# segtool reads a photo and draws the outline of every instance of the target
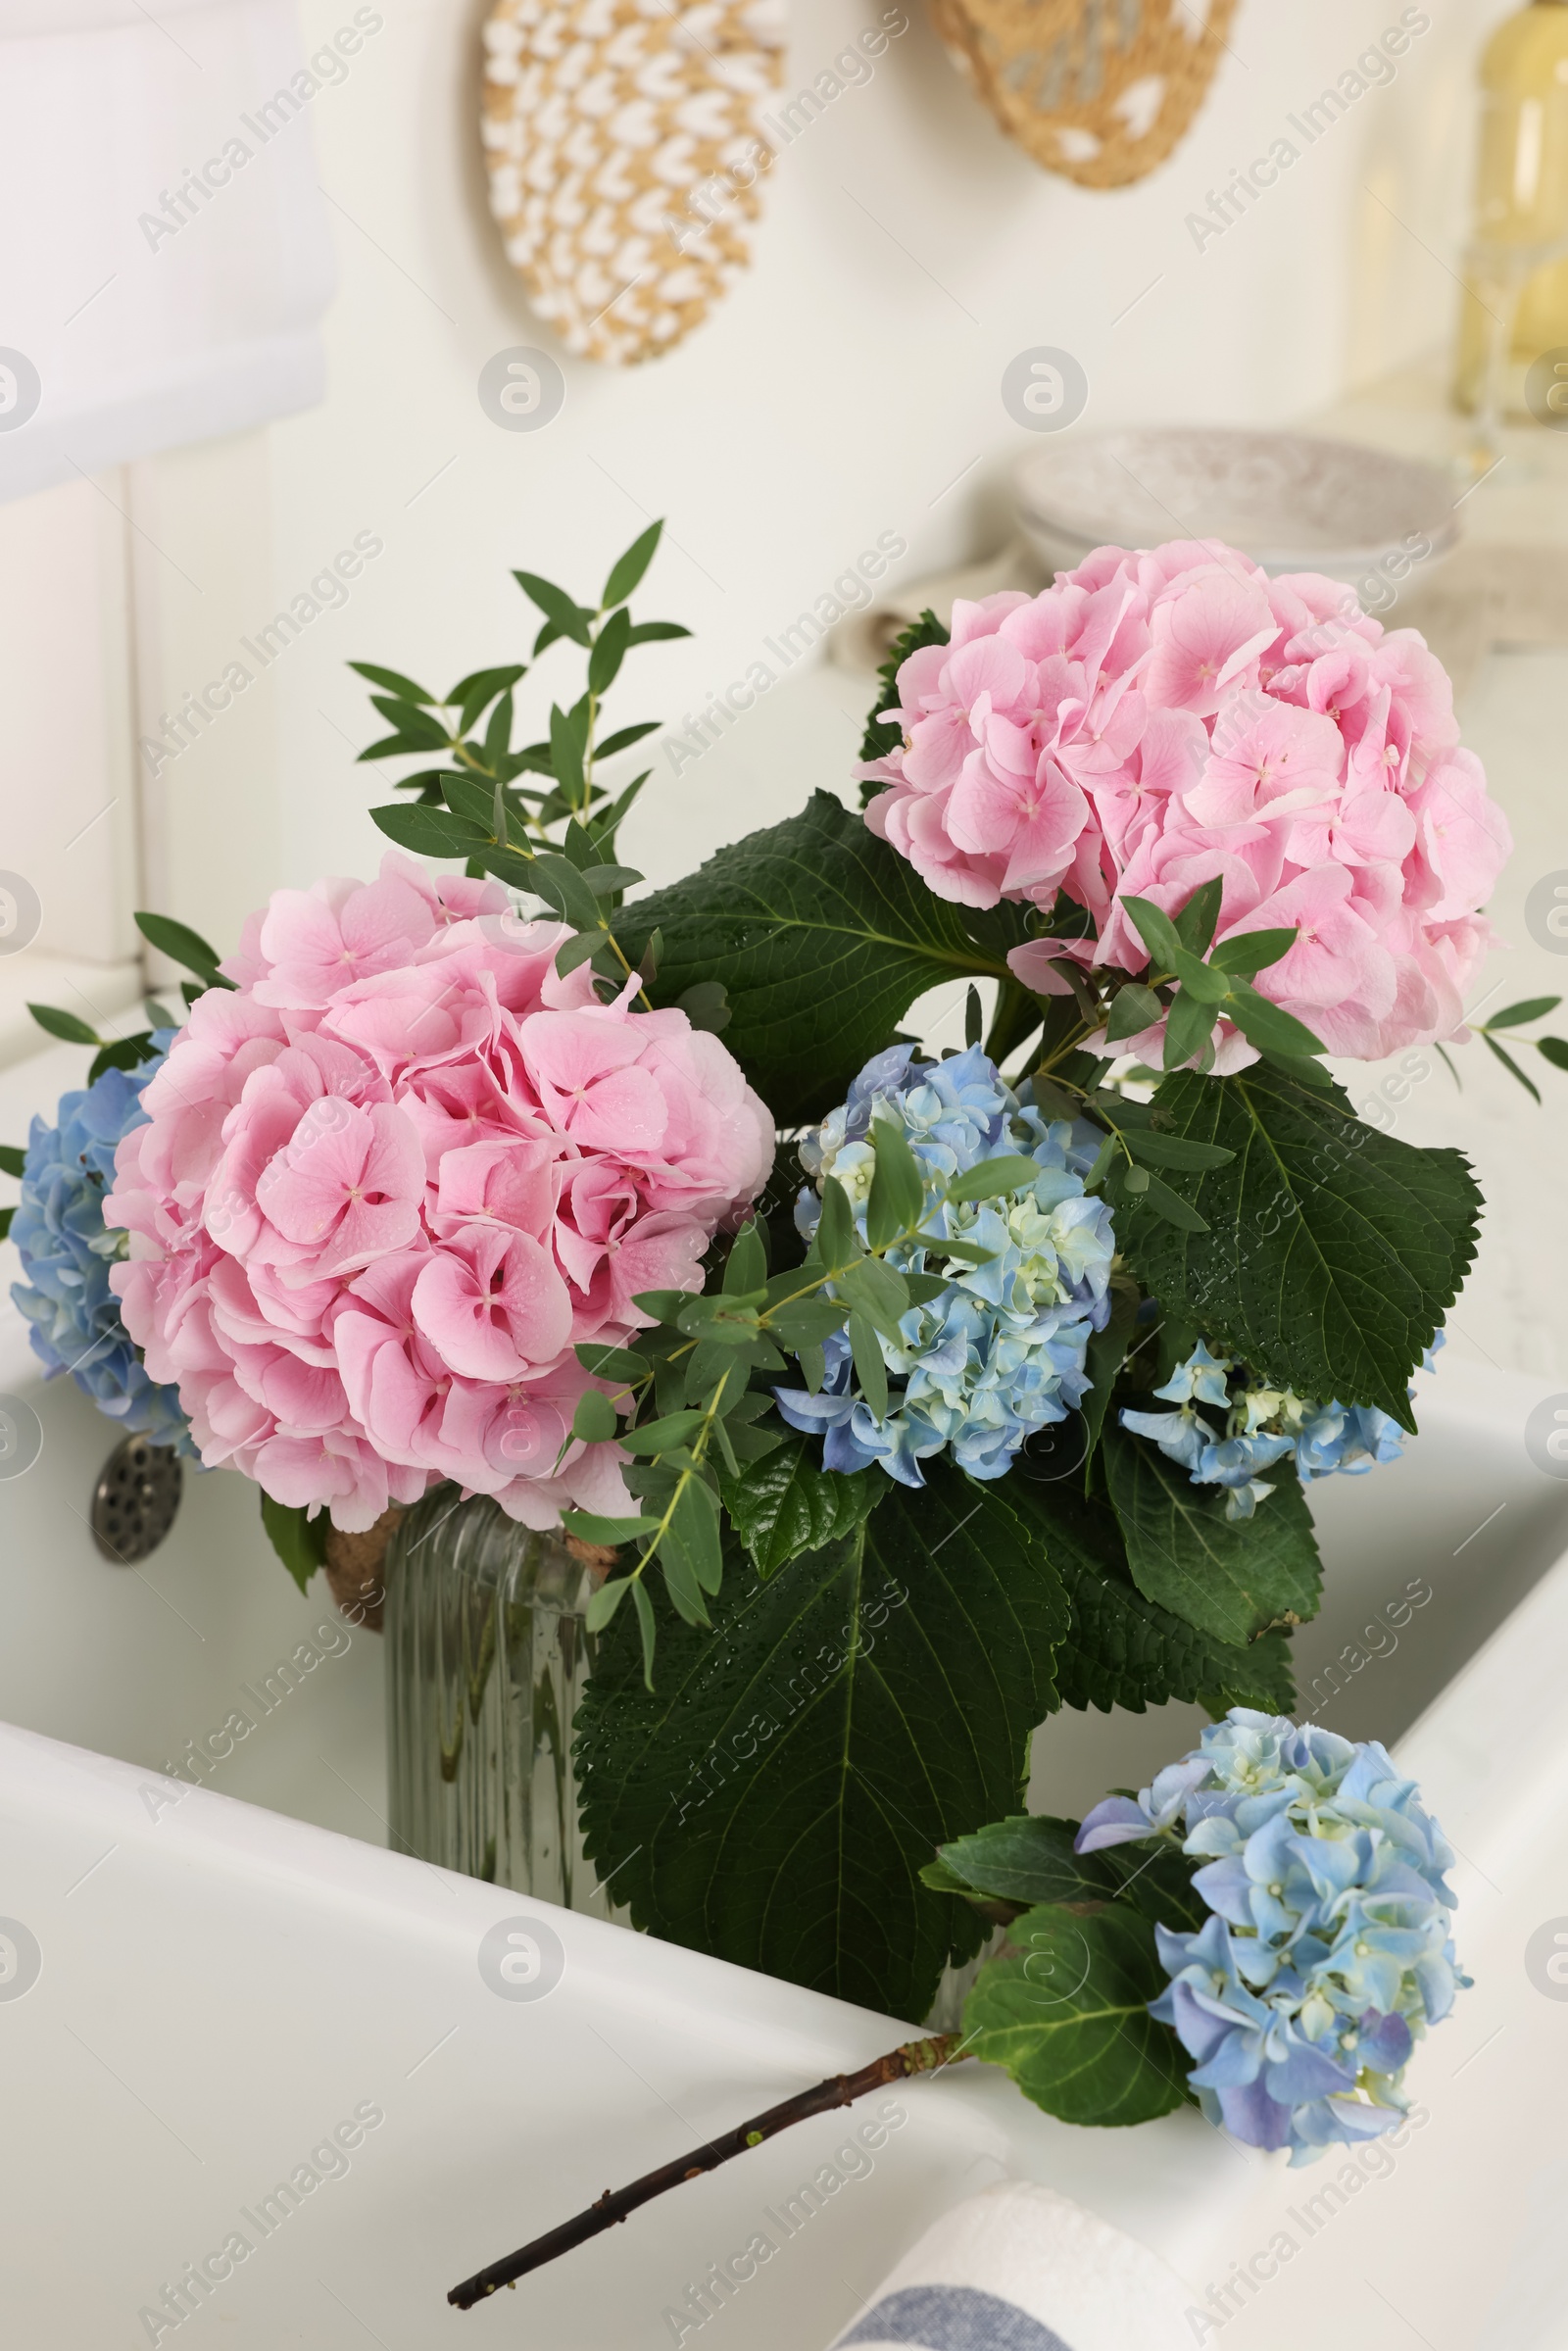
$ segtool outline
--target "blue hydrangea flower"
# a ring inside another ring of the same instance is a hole
[[[1303,1399],[1292,1392],[1251,1385],[1245,1368],[1231,1358],[1213,1356],[1201,1339],[1190,1356],[1153,1395],[1179,1407],[1163,1415],[1123,1409],[1121,1426],[1150,1440],[1187,1471],[1192,1483],[1218,1485],[1226,1490],[1226,1518],[1248,1520],[1274,1490],[1260,1473],[1290,1455],[1302,1484],[1331,1473],[1357,1474],[1400,1456],[1405,1432],[1379,1408]],[[1198,1406],[1209,1406],[1226,1414],[1224,1437]],[[1444,1336],[1440,1331],[1424,1360],[1429,1371]]]
[[[1383,1747],[1238,1707],[1203,1733],[1200,1745],[1133,1798],[1109,1797],[1087,1816],[1076,1839],[1080,1852],[1158,1837],[1202,1862],[1192,1883],[1212,1913],[1196,1935],[1155,1929],[1159,1957],[1171,1982],[1150,2012],[1175,2032],[1195,2063],[1188,2077],[1208,2118],[1255,2146],[1290,2148],[1293,2165],[1310,2161],[1327,2145],[1353,2143],[1394,2128],[1406,2107],[1400,2080],[1416,2039],[1446,2015],[1468,1979],[1458,1968],[1446,1918],[1456,1901],[1445,1879],[1453,1857],[1440,1830]]]
[[[797,1225],[808,1241],[815,1231],[825,1182],[843,1186],[862,1236],[875,1155],[869,1137],[874,1117],[898,1123],[928,1182],[924,1235],[973,1243],[991,1253],[983,1266],[943,1260],[944,1293],[902,1317],[899,1343],[879,1340],[891,1389],[888,1414],[878,1421],[858,1387],[848,1338],[841,1331],[824,1344],[825,1375],[820,1393],[776,1389],[779,1409],[790,1426],[824,1437],[824,1466],[852,1472],[875,1464],[906,1486],[922,1486],[921,1461],[945,1450],[973,1477],[1002,1477],[1031,1434],[1065,1417],[1089,1390],[1084,1360],[1090,1336],[1108,1319],[1113,1235],[1109,1207],[1083,1192],[1102,1138],[1086,1124],[1047,1120],[1024,1092],[1013,1093],[978,1047],[932,1064],[906,1044],[868,1061],[841,1105],[799,1149],[811,1183],[797,1201]],[[1039,1170],[1033,1182],[992,1201],[947,1205],[938,1200],[943,1184],[988,1158],[1027,1155]],[[918,1241],[891,1249],[887,1261],[901,1271],[926,1271],[926,1247]]]
[[[12,1287],[12,1299],[30,1324],[30,1345],[52,1378],[66,1371],[108,1416],[161,1444],[195,1456],[175,1388],[153,1383],[122,1321],[119,1302],[109,1287],[109,1267],[125,1251],[126,1236],[104,1228],[102,1202],[114,1175],[116,1148],[124,1134],[145,1121],[139,1096],[164,1059],[174,1031],[155,1032],[156,1056],[127,1071],[109,1068],[88,1089],[67,1092],[59,1102],[57,1126],[33,1118],[11,1236],[21,1254],[25,1280]]]

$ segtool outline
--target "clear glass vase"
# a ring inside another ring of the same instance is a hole
[[[450,1485],[430,1493],[402,1518],[388,1543],[385,1568],[390,1827],[395,1850],[603,1919],[618,1916],[582,1850],[571,1760],[572,1724],[597,1647],[583,1621],[598,1576],[557,1534],[537,1534],[514,1523],[487,1496],[461,1501]]]
[[[387,1545],[384,1572],[391,1842],[398,1851],[591,1915],[629,1924],[584,1857],[571,1758],[572,1727],[598,1646],[583,1620],[600,1573],[571,1550],[560,1534],[538,1534],[516,1524],[486,1496],[460,1501],[450,1485],[433,1491],[400,1519]],[[927,2023],[929,2030],[956,2030],[980,1961],[946,1970]]]

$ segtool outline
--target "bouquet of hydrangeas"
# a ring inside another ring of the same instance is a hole
[[[1199,1875],[1149,1865],[1169,1986],[1152,2017],[1232,2127],[1270,2144],[1343,2137],[1446,1997],[1441,1849],[1382,1754],[1288,1729],[1291,1629],[1317,1609],[1320,1577],[1305,1486],[1391,1458],[1413,1424],[1409,1390],[1471,1263],[1481,1200],[1458,1152],[1416,1150],[1362,1123],[1322,1061],[1459,1037],[1508,831],[1455,727],[1447,679],[1417,635],[1385,630],[1325,578],[1274,579],[1216,542],[1100,553],[1036,597],[1007,593],[923,619],[894,649],[862,749],[860,809],[829,793],[651,895],[617,857],[616,832],[646,777],[612,795],[597,770],[652,729],[603,730],[603,701],[637,643],[686,632],[629,613],[659,527],[622,556],[594,606],[518,572],[542,618],[532,658],[575,644],[588,678],[537,742],[514,743],[521,663],[476,671],[440,698],[399,672],[361,662],[391,731],[362,756],[416,762],[373,819],[392,842],[377,878],[277,892],[225,958],[166,917],[138,919],[191,973],[183,1025],[101,1048],[94,1085],[15,1154],[34,1343],[119,1410],[255,1480],[277,1547],[307,1577],[329,1526],[360,1531],[441,1484],[616,1553],[589,1618],[600,1644],[574,1750],[589,1852],[641,1927],[896,2014],[924,2015],[944,1968],[979,1951],[999,1890],[964,1842],[1020,1808],[1033,1730],[1052,1709],[1198,1700],[1237,1724],[1131,1811],[1090,1819],[1077,1859],[1055,1826],[1051,1867],[1121,1899],[1113,1837],[1155,1837],[1206,1859]],[[965,1048],[935,1054],[898,1025],[931,986],[968,979]],[[1162,2085],[1081,2120],[1129,2119],[1186,2092]],[[1523,1076],[1498,1038],[1551,1003],[1494,1015],[1487,1043]],[[1342,1964],[1363,1917],[1379,1922],[1362,1968]],[[1288,1889],[1254,1906],[1257,1854]]]

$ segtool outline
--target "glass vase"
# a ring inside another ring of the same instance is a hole
[[[597,1653],[584,1614],[601,1574],[555,1533],[538,1534],[514,1522],[487,1496],[461,1501],[449,1486],[437,1489],[400,1518],[387,1544],[384,1570],[390,1825],[393,1849],[568,1908],[626,1924],[583,1851],[571,1759],[572,1724]],[[926,2028],[956,2031],[979,1959],[945,1971]]]
[[[432,1492],[402,1517],[388,1543],[385,1568],[390,1825],[394,1849],[562,1906],[609,1919],[618,1915],[583,1853],[571,1761],[572,1724],[597,1649],[583,1618],[600,1574],[555,1533],[539,1534],[514,1523],[487,1496],[461,1501],[450,1485]]]

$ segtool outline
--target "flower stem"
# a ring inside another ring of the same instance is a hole
[[[648,2173],[625,2187],[606,2193],[582,2213],[450,2289],[448,2302],[463,2311],[614,2226],[655,2197],[745,2152],[796,2123],[835,2109],[908,2076],[937,2071],[968,2054],[956,2033],[944,2033],[902,2045],[852,2074],[832,2077],[793,2096],[684,2156]]]

